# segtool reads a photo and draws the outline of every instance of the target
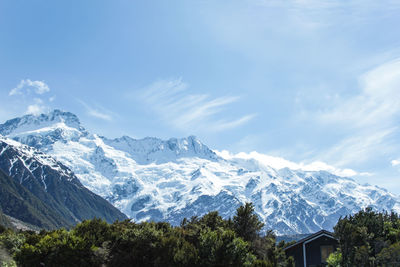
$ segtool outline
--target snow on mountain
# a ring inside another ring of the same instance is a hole
[[[253,202],[257,213],[269,229],[273,229],[279,234],[309,233],[322,229],[332,229],[340,216],[356,212],[362,208],[371,206],[378,210],[391,210],[400,211],[400,198],[382,189],[374,186],[357,184],[354,180],[335,175],[327,171],[305,170],[289,168],[272,168],[264,158],[226,156],[222,153],[215,153],[193,136],[187,138],[163,140],[155,138],[146,138],[138,140],[126,136],[115,139],[109,139],[88,132],[81,126],[77,117],[71,113],[56,110],[49,114],[37,116],[29,115],[8,121],[0,126],[0,134],[41,150],[55,158],[73,170],[82,183],[91,190],[107,199],[123,212],[136,221],[151,220],[165,220],[178,225],[183,218],[202,214],[217,209],[223,217],[233,216],[237,207],[247,201]]]

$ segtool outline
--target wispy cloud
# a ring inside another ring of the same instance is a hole
[[[244,124],[253,119],[256,115],[257,114],[251,114],[249,115],[243,116],[240,118],[236,120],[230,121],[221,121],[216,123],[213,129],[216,131],[221,131],[238,127]]]
[[[238,118],[226,118],[223,111],[227,106],[239,101],[240,98],[236,96],[228,96],[213,98],[206,94],[189,94],[188,85],[180,79],[164,80],[156,82],[146,88],[140,98],[160,116],[163,121],[181,130],[189,130],[216,132],[238,127],[251,120],[256,114],[251,114],[243,115]]]
[[[366,161],[371,157],[375,157],[384,153],[388,154],[399,148],[395,139],[399,132],[398,121],[400,113],[400,80],[400,58],[381,65],[369,71],[361,76],[359,81],[360,87],[360,93],[342,101],[332,109],[321,111],[316,117],[318,122],[323,125],[337,127],[348,133],[334,146],[328,150],[323,152],[323,157],[327,159],[334,160],[337,164],[342,165],[352,162],[352,163]]]
[[[113,118],[112,112],[105,109],[105,108],[98,105],[95,106],[97,107],[93,107],[81,100],[78,100],[85,108],[88,115],[95,118],[107,121],[111,121]]]
[[[400,95],[400,59],[398,59],[384,64],[366,73],[360,77],[360,82],[361,92],[357,95],[343,102],[336,108],[325,113],[320,114],[320,120],[329,122],[336,121],[344,122],[356,128],[362,128],[379,125],[392,125],[397,115],[400,111],[400,97],[396,97]]]
[[[27,80],[21,80],[19,84],[9,92],[9,96],[16,95],[21,95],[25,93],[29,93],[32,91],[35,93],[40,95],[50,91],[49,87],[45,82],[41,81],[33,81],[29,79],[25,79]]]

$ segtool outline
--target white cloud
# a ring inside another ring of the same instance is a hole
[[[44,104],[43,100],[39,98],[35,98],[34,100],[34,104],[29,105],[25,113],[28,114],[38,115],[44,113],[45,113],[48,111],[48,107]]]
[[[359,173],[353,170],[348,168],[344,169],[336,168],[321,161],[315,161],[308,164],[302,163],[297,163],[290,161],[280,157],[269,156],[269,155],[259,153],[254,151],[249,153],[241,152],[237,154],[233,154],[228,151],[224,150],[222,151],[215,151],[220,157],[227,159],[236,159],[251,160],[255,160],[262,165],[271,167],[278,170],[284,168],[289,168],[293,170],[314,171],[327,171],[336,175],[344,177],[350,177],[358,175],[366,176],[370,175],[367,173]]]
[[[395,159],[397,160],[392,160],[391,162],[392,166],[396,166],[400,165],[400,159]]]
[[[19,105],[18,103],[19,108],[23,108],[26,104],[25,114],[32,114],[37,115],[43,113],[49,112],[48,101],[43,99],[42,95],[49,92],[50,90],[49,86],[43,81],[34,81],[29,79],[25,79],[20,81],[18,85],[9,92],[9,96],[13,96],[18,97]]]
[[[33,92],[40,95],[50,91],[50,89],[48,85],[42,81],[33,81],[29,79],[25,79],[27,80],[21,80],[17,87],[13,88],[9,93],[10,96],[17,95],[22,95],[25,93],[29,93]]]
[[[112,112],[109,111],[104,108],[97,105],[97,107],[95,108],[89,105],[85,102],[81,100],[78,100],[85,108],[88,115],[95,118],[101,119],[106,121],[110,121],[113,119]]]
[[[140,98],[159,115],[163,121],[181,130],[210,131],[221,131],[238,127],[251,120],[256,114],[250,114],[244,115],[237,119],[233,119],[221,118],[225,115],[222,112],[225,107],[238,101],[240,98],[236,96],[226,96],[212,99],[208,94],[192,94],[188,93],[188,85],[179,78],[174,80],[164,80],[156,82],[146,88]]]

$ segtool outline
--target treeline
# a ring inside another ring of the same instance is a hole
[[[271,230],[261,236],[260,232],[263,226],[255,212],[252,203],[247,203],[237,209],[235,216],[231,219],[225,220],[216,212],[211,212],[201,217],[193,217],[189,219],[184,219],[179,227],[172,227],[169,223],[161,222],[155,222],[133,223],[128,220],[109,224],[100,219],[96,219],[84,221],[68,231],[64,229],[49,231],[42,230],[38,233],[31,231],[15,232],[11,230],[1,229],[0,241],[12,255],[18,266],[161,266],[280,266],[294,266],[291,258],[287,259],[283,250],[284,242],[276,244],[275,236]]]
[[[389,213],[385,212],[374,212],[370,207],[352,216],[347,216],[340,219],[334,229],[335,235],[339,242],[339,249],[334,254],[330,256],[329,261],[331,266],[341,266],[345,267],[360,266],[368,267],[381,266],[400,266],[400,220],[399,215],[393,212]]]
[[[257,216],[251,203],[247,203],[237,209],[235,216],[231,219],[225,220],[216,212],[211,212],[203,216],[184,219],[179,227],[173,227],[167,222],[134,223],[127,220],[110,224],[100,219],[96,219],[84,221],[68,231],[64,229],[37,232],[29,231],[14,231],[0,226],[0,243],[13,257],[18,266],[192,266],[294,266],[292,258],[286,258],[283,248],[290,244],[281,241],[278,245],[272,230],[261,235],[262,224]],[[340,219],[334,229],[334,233],[339,243],[339,249],[328,258],[328,266],[340,266],[344,267],[361,266],[367,267],[384,266],[400,266],[400,217],[397,213],[376,212],[368,208],[355,214]]]

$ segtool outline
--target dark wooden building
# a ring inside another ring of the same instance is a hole
[[[288,257],[291,256],[294,258],[295,264],[296,267],[313,267],[326,266],[326,260],[332,252],[336,250],[338,246],[338,241],[334,238],[333,233],[328,231],[322,230],[318,232],[300,240],[294,244],[286,248],[285,252]]]

